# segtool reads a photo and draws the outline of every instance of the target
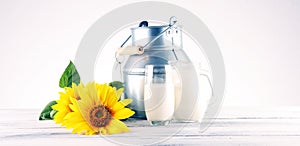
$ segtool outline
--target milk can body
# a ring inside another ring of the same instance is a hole
[[[169,64],[175,66],[176,69],[174,78],[176,78],[178,82],[174,84],[176,93],[174,100],[176,100],[175,113],[175,117],[177,109],[177,118],[180,120],[188,121],[194,111],[197,102],[198,96],[198,81],[197,74],[195,68],[182,48],[182,42],[181,29],[179,26],[168,29],[168,25],[165,26],[160,26],[140,27],[131,29],[132,33],[132,45],[135,46],[146,44],[155,38],[163,32],[163,34],[157,39],[146,47],[143,54],[130,55],[123,68],[123,78],[125,90],[124,98],[130,98],[134,101],[130,104],[130,108],[136,112],[133,117],[137,118],[146,119],[144,108],[144,91],[145,69],[145,65],[165,65]],[[163,31],[167,29],[167,31]]]

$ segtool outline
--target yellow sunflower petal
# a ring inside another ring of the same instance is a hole
[[[79,95],[80,99],[88,100],[89,98],[88,92],[86,88],[84,87],[78,86],[77,89],[77,91]]]
[[[130,131],[128,127],[122,122],[118,120],[114,119],[112,119],[108,126],[105,128],[107,133],[100,133],[103,134],[116,134],[125,132],[129,132]]]
[[[78,100],[78,105],[80,108],[78,109],[84,110],[88,110],[89,107],[93,107],[96,103],[97,102],[101,102],[99,101],[94,101],[99,99],[96,98],[98,97],[94,97],[92,96],[97,96],[97,94],[93,95],[89,94],[89,90],[93,90],[91,86],[87,86],[83,88],[79,87],[78,86],[78,91],[80,98],[79,102]]]
[[[108,91],[107,97],[110,97],[105,99],[107,100],[106,105],[107,107],[111,107],[118,101],[116,97],[116,93],[114,89],[110,87],[106,87],[109,88]]]
[[[54,118],[56,122],[61,124],[68,129],[72,129],[72,133],[76,133],[80,134],[91,135],[99,133],[104,134],[112,134],[125,132],[129,131],[128,127],[117,119],[124,119],[131,116],[135,113],[127,108],[123,108],[127,105],[133,101],[131,99],[127,99],[120,101],[118,101],[124,89],[117,90],[113,88],[106,84],[98,84],[94,82],[90,82],[85,86],[81,82],[77,87],[76,84],[72,84],[72,88],[64,88],[64,92],[60,92],[60,98],[57,103],[53,108],[58,110],[58,111]]]
[[[104,106],[107,106],[108,98],[107,99],[108,96],[107,95],[109,91],[109,89],[110,88],[106,87],[106,85],[103,85],[103,86],[100,97],[101,97],[103,101],[102,102]]]
[[[116,97],[117,95],[117,100],[119,100],[124,90],[124,88],[121,88],[117,90],[117,94]]]
[[[97,90],[95,82],[91,82],[87,84],[86,87],[86,88],[88,92],[88,96],[90,99],[91,100],[97,103],[99,103],[100,102],[98,97]]]
[[[124,89],[122,88],[121,88],[118,90],[117,91],[115,87],[112,87],[114,88],[110,87],[109,96],[111,98],[108,98],[107,105],[108,107],[112,107],[117,103],[120,98],[120,97],[122,94]]]
[[[71,113],[69,113],[64,119],[66,123],[70,123],[67,125],[69,126],[73,125],[71,124],[74,123],[74,125],[81,122],[85,122],[85,120],[81,117],[83,116],[76,114],[78,113],[73,112]]]
[[[129,105],[133,100],[131,99],[123,99],[125,100],[121,100],[120,103],[121,103],[125,106]]]
[[[111,108],[111,110],[114,114],[115,113],[120,110],[124,108],[124,105],[122,103],[118,102]]]
[[[65,117],[64,124],[68,130],[69,129],[71,128],[73,129],[72,133],[85,134],[92,133],[96,133],[96,131],[88,125],[88,124],[79,112],[74,112],[70,113]]]
[[[74,128],[72,132],[74,132],[80,134],[91,135],[95,133],[97,133],[97,132],[90,128],[85,122],[80,122],[82,123],[78,123],[76,127]]]
[[[73,98],[73,89],[71,88],[64,88],[64,92],[59,92],[60,98],[59,96],[59,100],[56,100],[57,104],[53,105],[52,108],[57,111],[57,112],[54,117],[54,121],[58,124],[62,124],[63,122],[64,117],[69,113],[72,111],[69,106],[69,104],[72,102],[68,99]]]
[[[135,112],[128,108],[124,108],[116,112],[113,116],[114,118],[119,119],[124,119],[128,118],[133,115],[134,115]]]
[[[109,134],[108,133],[106,128],[104,127],[102,127],[99,129],[100,133],[100,134],[105,135]]]
[[[72,111],[76,111],[77,109],[73,104],[69,104],[69,108],[70,107]]]
[[[102,105],[105,99],[103,98],[106,98],[101,95],[103,87],[103,85],[101,84],[96,84],[97,94],[97,95],[101,102]]]
[[[112,110],[114,113],[122,109],[126,106],[129,105],[132,101],[132,99],[125,99],[123,100],[122,100],[116,103],[112,108]]]

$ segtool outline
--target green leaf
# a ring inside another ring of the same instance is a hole
[[[54,117],[57,112],[56,110],[51,110],[50,114],[50,118],[53,119],[54,119]]]
[[[66,87],[72,87],[72,84],[73,82],[77,84],[77,86],[80,82],[80,77],[78,71],[77,71],[75,66],[71,60],[69,64],[63,73],[60,79],[59,83],[59,87],[63,88]]]
[[[110,82],[109,85],[109,86],[114,87],[118,90],[118,89],[123,88],[124,88],[124,84],[122,82],[118,81],[112,81],[114,82]]]
[[[40,120],[53,120],[54,116],[55,115],[57,111],[52,109],[52,106],[58,103],[55,101],[50,101],[52,102],[48,103],[41,113],[39,119]]]

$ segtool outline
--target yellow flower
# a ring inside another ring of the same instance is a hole
[[[74,98],[69,98],[71,102],[69,105],[71,112],[67,113],[63,120],[66,128],[71,128],[73,129],[72,133],[84,134],[88,135],[97,134],[113,134],[125,132],[129,131],[128,127],[124,123],[119,120],[128,118],[134,114],[134,112],[128,108],[124,108],[133,101],[131,99],[127,99],[119,101],[121,95],[124,89],[122,88],[118,90],[105,84],[98,84],[91,82],[84,87],[83,85],[79,85],[77,88],[79,100],[77,100]]]
[[[60,99],[56,101],[57,103],[57,104],[52,106],[52,109],[56,110],[57,112],[54,117],[54,121],[58,124],[60,124],[65,125],[63,120],[66,115],[71,112],[72,112],[72,109],[69,108],[69,104],[71,104],[71,98],[79,99],[80,98],[77,90],[77,85],[73,83],[72,86],[72,88],[68,87],[66,87],[64,88],[64,92],[60,92]],[[81,83],[80,86],[83,86]]]

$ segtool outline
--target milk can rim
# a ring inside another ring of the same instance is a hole
[[[161,25],[159,26],[153,26],[141,27],[137,27],[129,28],[133,31],[135,30],[150,29],[163,29],[169,27],[169,25]],[[182,27],[182,25],[177,25],[173,27],[175,28],[179,29],[177,28],[181,29]]]

